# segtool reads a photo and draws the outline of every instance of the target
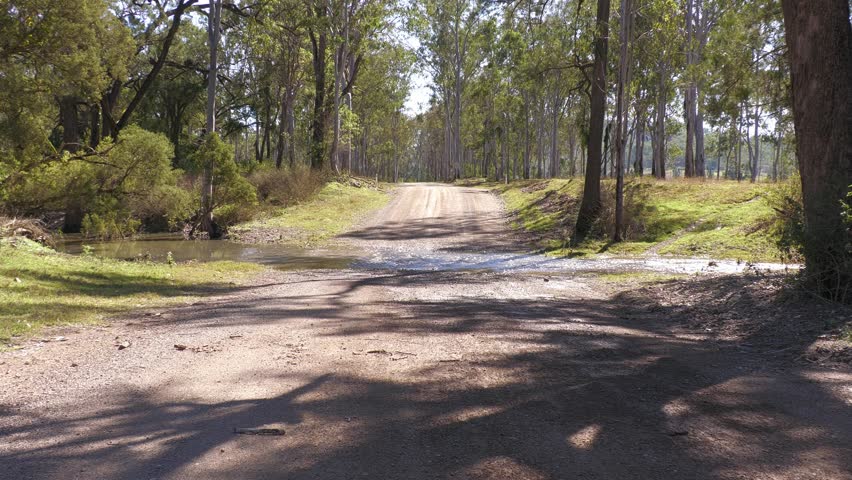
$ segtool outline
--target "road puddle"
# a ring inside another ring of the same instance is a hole
[[[788,265],[777,263],[758,263],[754,264],[729,260],[713,260],[702,258],[647,257],[643,258],[633,257],[561,258],[538,254],[512,253],[486,253],[431,251],[402,251],[387,249],[389,250],[375,250],[368,255],[353,262],[352,267],[363,269],[407,270],[418,271],[473,270],[500,272],[506,273],[515,272],[613,273],[646,271],[677,274],[710,273],[740,273],[748,270],[769,271],[782,271],[800,268],[795,265]]]
[[[145,260],[157,262],[167,262],[170,258],[176,262],[196,261],[200,262],[229,261],[255,263],[283,270],[318,269],[346,269],[357,259],[351,249],[330,247],[313,249],[281,244],[241,244],[223,240],[195,241],[169,235],[144,235],[132,240],[119,241],[91,242],[74,239],[67,240],[57,245],[57,250],[72,254],[81,254],[86,251],[95,256],[125,260]]]
[[[68,239],[57,246],[58,250],[72,254],[80,254],[86,251],[93,255],[115,259],[166,262],[170,258],[176,262],[196,261],[200,262],[221,261],[232,261],[256,263],[283,270],[324,269],[397,270],[420,271],[464,271],[570,273],[591,273],[656,272],[677,274],[712,273],[739,273],[747,270],[780,271],[799,268],[798,266],[773,263],[753,264],[728,260],[714,260],[702,258],[640,257],[560,258],[528,253],[496,253],[399,248],[369,248],[362,250],[343,245],[309,248],[278,244],[239,244],[223,240],[203,241],[188,241],[175,236],[149,235],[128,241],[84,242],[78,239]]]

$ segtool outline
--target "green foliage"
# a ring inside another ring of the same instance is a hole
[[[34,334],[43,326],[88,323],[97,323],[107,317],[143,306],[148,307],[172,305],[205,295],[228,290],[230,282],[238,282],[262,270],[258,265],[228,262],[198,263],[171,265],[163,263],[133,262],[105,259],[89,255],[76,257],[55,252],[32,242],[20,240],[13,245],[0,243],[0,296],[0,340],[7,341],[14,336]]]
[[[778,246],[785,258],[790,260],[801,261],[805,239],[804,216],[802,197],[801,181],[796,177],[789,181],[781,183],[769,192],[768,201],[776,214],[771,228],[772,233],[777,239]]]
[[[214,217],[219,225],[225,227],[250,220],[254,213],[257,202],[256,192],[254,187],[242,174],[233,157],[233,147],[222,141],[217,132],[208,136],[191,159],[197,169],[202,170],[206,167],[212,165],[214,186],[213,205]]]
[[[519,228],[534,234],[541,248],[560,254],[583,255],[606,252],[613,254],[641,254],[645,253],[684,256],[703,256],[760,261],[776,261],[784,257],[775,242],[776,235],[767,230],[772,218],[772,210],[765,198],[771,190],[768,186],[727,181],[721,182],[701,182],[685,180],[660,181],[632,179],[627,181],[625,187],[625,206],[626,242],[614,245],[606,245],[613,229],[612,213],[614,208],[614,182],[607,180],[603,182],[603,212],[593,228],[590,240],[576,249],[566,250],[565,246],[571,234],[578,210],[583,183],[575,180],[553,180],[515,183],[493,187],[501,193]]]
[[[131,218],[119,218],[119,212],[113,211],[108,211],[102,214],[94,213],[85,214],[82,224],[82,232],[85,236],[96,238],[105,239],[131,236],[136,233],[141,225],[141,221]]]
[[[109,10],[106,0],[1,0],[0,5],[0,29],[3,33],[0,45],[0,181],[40,161],[43,154],[53,152],[49,137],[57,115],[57,98],[70,97],[82,104],[97,102],[110,82],[124,79],[128,73],[128,58],[132,58],[133,46],[129,33]]]
[[[171,168],[172,148],[166,137],[132,126],[126,129],[118,142],[104,141],[92,155],[74,156],[67,154],[52,162],[46,162],[28,172],[9,192],[8,203],[19,210],[28,212],[55,211],[79,212],[85,231],[94,236],[104,238],[125,236],[135,232],[144,223],[165,224],[170,227],[190,215],[193,199],[189,193],[177,187],[182,172]]]

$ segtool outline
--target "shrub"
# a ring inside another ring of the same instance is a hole
[[[306,166],[300,166],[292,169],[286,168],[277,169],[271,164],[261,164],[249,175],[248,180],[255,186],[259,200],[274,206],[289,206],[304,201],[318,192],[326,182],[326,174],[314,171]]]
[[[172,225],[179,219],[188,218],[191,212],[191,194],[182,192],[177,186],[182,172],[171,167],[173,148],[165,136],[146,131],[138,127],[131,126],[123,130],[119,141],[104,140],[98,150],[86,155],[66,155],[53,161],[47,161],[30,170],[10,189],[8,203],[14,210],[36,215],[51,211],[65,211],[65,232],[71,232],[79,229],[102,238],[132,234],[145,222]]]
[[[84,236],[101,239],[120,238],[131,236],[137,232],[141,225],[140,221],[126,216],[122,216],[116,211],[107,211],[101,215],[94,213],[86,214],[82,222],[81,230]]]
[[[802,197],[801,183],[798,178],[793,178],[788,181],[780,183],[774,189],[770,190],[767,201],[776,214],[771,227],[771,234],[777,238],[776,242],[786,261],[799,262],[803,259],[802,255],[805,238],[804,221],[804,213]]]
[[[192,158],[192,162],[202,170],[204,165],[213,164],[213,208],[214,218],[219,226],[226,228],[231,225],[251,219],[256,208],[257,198],[254,186],[243,177],[233,158],[233,148],[221,140],[218,134],[214,133],[207,137]]]

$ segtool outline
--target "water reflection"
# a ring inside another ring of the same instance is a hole
[[[129,260],[141,259],[164,262],[170,257],[176,262],[195,261],[235,261],[256,263],[284,270],[319,269],[408,270],[416,271],[471,270],[502,272],[524,272],[611,273],[643,271],[669,273],[738,273],[750,269],[765,271],[781,271],[799,266],[770,263],[750,264],[740,262],[691,258],[650,257],[644,258],[556,258],[538,254],[467,252],[401,248],[371,248],[361,250],[341,245],[309,249],[290,245],[272,244],[247,245],[222,240],[206,241],[188,241],[176,236],[149,235],[131,241],[83,242],[78,239],[68,239],[59,245],[58,250],[77,255],[88,249],[96,256]]]
[[[355,258],[351,251],[337,248],[307,249],[291,245],[271,244],[246,245],[222,240],[201,241],[183,240],[180,236],[146,235],[133,240],[121,241],[91,242],[78,239],[68,239],[57,246],[57,250],[72,254],[80,254],[86,249],[90,249],[91,254],[102,257],[129,260],[142,259],[166,263],[170,255],[174,262],[197,261],[201,262],[220,261],[232,261],[256,263],[286,270],[295,269],[335,269],[348,268]]]

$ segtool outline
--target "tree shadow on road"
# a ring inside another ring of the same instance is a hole
[[[452,285],[460,274],[396,274],[352,280],[342,291],[317,291],[315,299],[301,298],[251,312],[251,305],[238,305],[244,316],[263,323],[288,322],[307,316],[326,323],[326,336],[403,334],[427,340],[445,336],[465,354],[448,362],[424,348],[413,368],[402,362],[381,366],[406,373],[400,377],[332,372],[303,380],[283,372],[277,379],[283,385],[298,381],[301,385],[275,397],[214,403],[161,401],[157,392],[137,392],[122,386],[123,407],[78,416],[70,409],[62,415],[21,418],[17,427],[0,432],[12,444],[0,448],[1,478],[71,478],[63,473],[79,470],[107,473],[109,478],[470,479],[569,479],[851,478],[852,423],[847,406],[830,390],[807,379],[812,370],[793,368],[741,350],[729,343],[675,334],[671,327],[680,311],[663,305],[639,305],[629,294],[608,298],[538,299],[535,303],[489,298],[457,298],[451,301],[408,300],[373,306],[403,313],[366,318],[356,309],[344,309],[347,296],[367,287],[403,288],[419,284]],[[230,429],[271,424],[286,424],[285,437],[235,437]],[[211,308],[203,321],[229,321],[234,311]],[[312,301],[322,304],[331,298],[330,307],[295,313]],[[393,362],[380,355],[369,361]]]

